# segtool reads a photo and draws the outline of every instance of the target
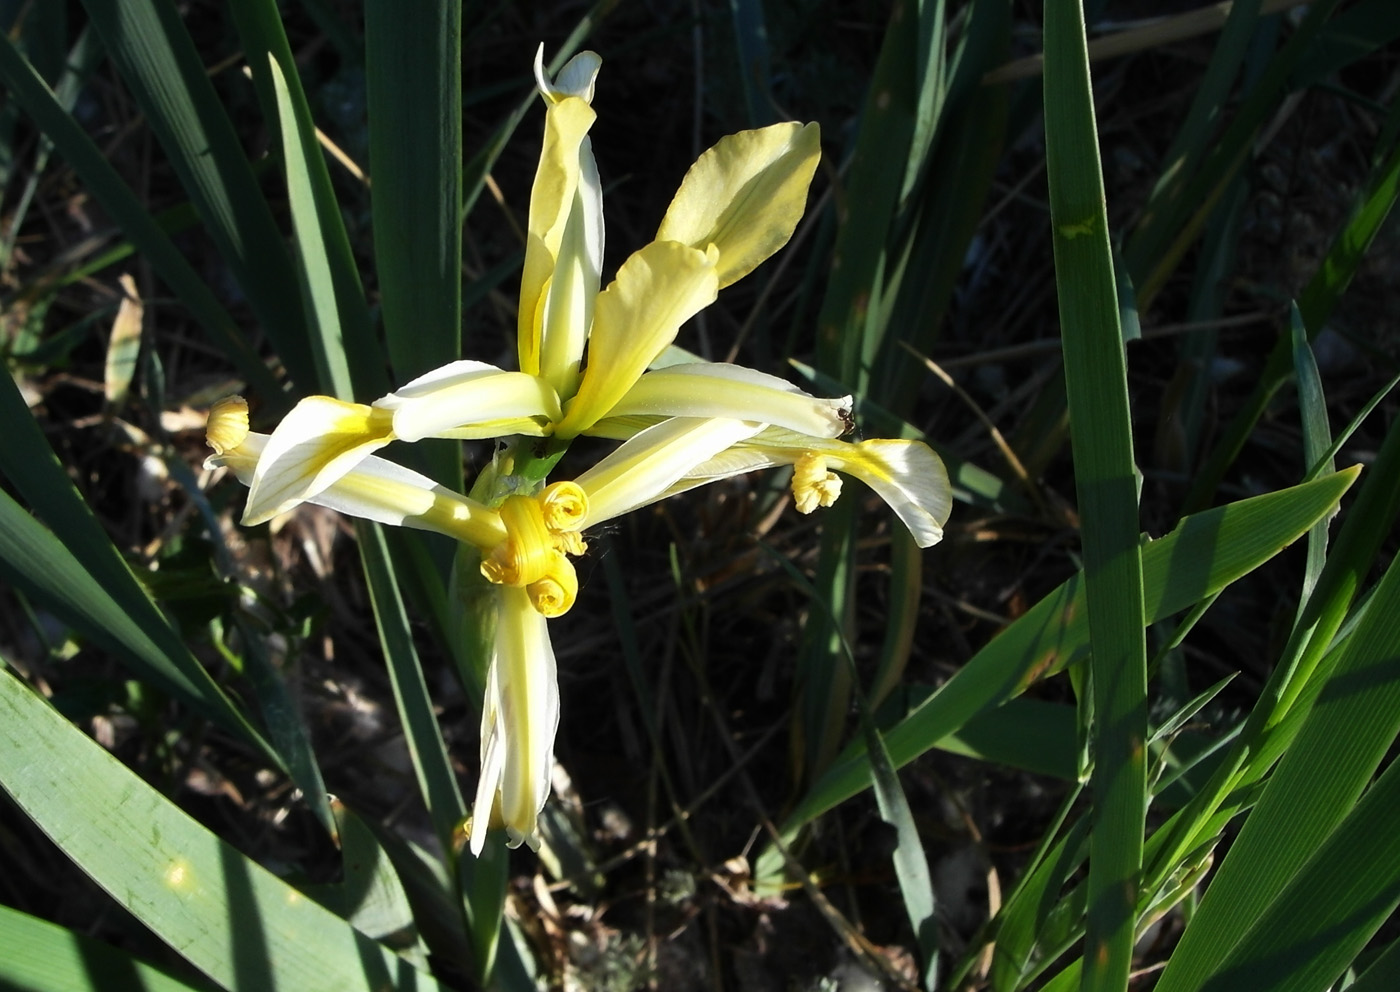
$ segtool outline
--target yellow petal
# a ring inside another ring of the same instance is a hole
[[[593,98],[596,78],[601,66],[601,57],[594,52],[586,50],[573,56],[559,72],[552,82],[547,78],[544,63],[544,46],[542,42],[537,49],[534,65],[537,87],[540,93],[548,102],[553,103],[567,96],[579,97],[590,103]]]
[[[726,363],[694,363],[651,369],[610,409],[609,417],[645,416],[719,417],[763,422],[819,437],[837,437],[851,429],[851,396],[831,399],[816,398],[783,379],[740,366]]]
[[[389,413],[361,404],[350,403],[325,396],[311,396],[300,401],[275,429],[258,460],[243,518],[244,525],[256,525],[323,492],[357,466],[365,457],[394,439]]]
[[[229,396],[215,402],[211,407],[206,423],[206,439],[209,446],[214,449],[216,455],[223,455],[236,449],[249,434],[249,419],[247,402],[240,396]]]
[[[483,767],[474,812],[471,848],[478,855],[484,845],[484,829],[496,809],[514,848],[523,842],[533,849],[538,847],[537,819],[550,791],[554,741],[560,713],[555,660],[545,618],[533,607],[527,590],[505,585],[499,591],[495,652],[490,668],[481,729]]]
[[[547,109],[543,147],[532,190],[518,320],[520,368],[531,375],[540,373],[541,332],[547,284],[553,276],[568,222],[576,204],[587,132],[597,116],[586,101],[576,96],[565,96]],[[589,149],[586,156],[591,164],[592,154]],[[589,165],[596,178],[596,166]]]
[[[671,418],[637,434],[573,481],[587,493],[587,526],[592,526],[663,498],[671,486],[693,469],[731,446],[757,433],[762,425],[743,421],[720,419]]]
[[[534,376],[519,372],[508,372],[483,362],[456,361],[422,376],[373,404],[376,409],[391,412],[395,436],[409,442],[428,437],[471,439],[520,434],[540,436],[561,416],[558,398],[549,384]]]
[[[568,403],[563,421],[554,429],[557,437],[572,438],[603,418],[632,386],[654,358],[674,339],[682,324],[716,298],[716,251],[699,251],[674,242],[653,242],[632,255],[620,268],[613,283],[597,298],[586,366],[577,395]]]
[[[895,439],[872,439],[852,445],[830,440],[814,448],[823,455],[831,468],[855,476],[868,485],[888,504],[908,529],[920,547],[928,547],[940,541],[952,507],[951,488],[945,467],[938,455],[920,441]]]
[[[867,484],[891,507],[921,547],[928,547],[940,541],[951,509],[951,489],[945,467],[938,455],[922,441],[875,439],[855,443],[812,437],[777,428],[768,428],[691,468],[668,487],[662,498],[732,476],[778,465],[794,465],[794,499],[802,513],[834,502],[841,488],[831,480],[828,469],[852,475]]]
[[[657,241],[676,241],[701,249],[712,243],[720,250],[719,283],[720,289],[742,278],[788,242],[805,209],[808,188],[820,156],[820,137],[818,125],[791,122],[729,135],[699,157],[687,173],[656,234]]]

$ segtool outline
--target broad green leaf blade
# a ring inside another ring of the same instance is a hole
[[[1221,866],[1157,986],[1163,992],[1193,992],[1204,987],[1234,954],[1233,949],[1357,801],[1400,729],[1400,564],[1392,563],[1356,631],[1351,635],[1333,673],[1269,781],[1268,786]],[[1364,903],[1353,903],[1349,912],[1366,913]],[[1323,904],[1316,905],[1309,915],[1316,915]]]
[[[467,813],[442,739],[409,626],[382,529],[377,524],[357,521],[358,542],[380,637],[397,704],[422,797],[445,850],[454,850],[454,832]]]
[[[98,940],[5,906],[0,906],[0,988],[22,990],[62,990],[66,992],[101,992],[113,988],[118,975],[143,992],[208,992],[213,986],[196,977],[186,980]]]
[[[1075,709],[1068,705],[1021,697],[1016,697],[971,718],[964,725],[937,742],[936,747],[942,750],[1071,782],[1077,778]],[[928,689],[926,694],[931,696],[935,690]]]
[[[1148,876],[1150,889],[1175,870],[1179,861],[1205,837],[1201,825],[1232,791],[1263,776],[1279,751],[1273,749],[1271,759],[1259,750],[1285,746],[1286,740],[1280,729],[1265,733],[1281,721],[1291,720],[1295,710],[1304,710],[1321,687],[1313,675],[1324,665],[1329,649],[1374,562],[1375,555],[1400,514],[1400,431],[1390,431],[1341,527],[1316,584],[1303,609],[1262,695],[1229,753],[1206,784],[1183,811],[1184,815],[1163,828],[1173,835],[1159,847],[1160,856],[1152,861]]]
[[[307,893],[340,917],[348,921],[361,932],[376,939],[390,941],[400,947],[411,944],[417,932],[411,906],[391,860],[373,832],[361,818],[338,801],[333,806],[342,857],[343,879],[336,883],[307,888]]]
[[[1147,800],[1145,745],[1147,733],[1145,621],[1135,471],[1123,341],[1120,324],[1082,12],[1079,0],[1047,0],[1045,11],[1045,136],[1057,290],[1085,568],[1083,574],[1092,649],[1093,826],[1091,836],[1083,989],[1109,992],[1126,988],[1131,965]]]
[[[313,161],[324,166],[309,124],[309,114],[304,117],[295,106],[284,75],[274,56],[269,55],[267,67],[272,79],[292,216],[298,253],[308,297],[308,335],[322,388],[343,400],[353,400],[355,396],[348,359],[350,350],[342,336],[335,281],[332,275],[313,180]]]
[[[221,986],[242,990],[320,990],[436,989],[437,984],[222,841],[141,780],[114,757],[63,719],[49,704],[8,673],[0,671],[0,782],[21,809],[80,867],[150,929]]]
[[[375,183],[370,198],[374,223],[374,260],[379,278],[379,304],[393,376],[400,384],[456,360],[462,351],[462,0],[404,4],[394,0],[368,0],[364,9],[365,76],[370,104],[370,174]],[[462,447],[454,441],[420,445],[430,475],[452,490],[462,491]]]
[[[118,652],[139,670],[206,716],[252,745],[280,767],[283,761],[222,692],[149,597],[60,466],[9,375],[0,376],[0,421],[6,425],[5,443],[0,445],[0,472],[53,527],[53,533],[46,530],[6,494],[0,491],[0,510],[6,525],[0,528],[0,559],[11,580],[20,582],[99,643]]]
[[[1400,764],[1393,763],[1261,917],[1231,955],[1201,987],[1212,992],[1227,992],[1247,984],[1277,992],[1305,992],[1330,986],[1344,971],[1400,903],[1400,832],[1394,828],[1400,813]]]
[[[461,274],[462,133],[461,128],[461,0],[406,4],[392,0],[370,0],[364,5],[374,245],[386,345],[396,381],[403,383],[460,357],[462,343]],[[462,490],[461,450],[459,444],[430,445],[431,475],[453,490]]]
[[[115,171],[102,152],[61,105],[8,39],[0,35],[0,80],[9,95],[28,114],[82,180],[84,186],[150,262],[158,275],[191,311],[213,343],[233,362],[252,387],[270,401],[281,395],[281,387],[249,345],[243,333],[183,255]]]
[[[296,383],[305,391],[318,381],[300,309],[288,304],[301,296],[283,238],[259,189],[233,127],[221,105],[193,44],[171,0],[84,0],[92,23],[159,141],[219,249]]]
[[[354,387],[354,394],[343,394],[343,398],[376,398],[390,390],[379,345],[376,341],[357,266],[323,153],[317,141],[311,113],[275,0],[252,0],[230,6],[267,122],[277,121],[283,135],[284,154],[289,172],[294,168],[286,148],[292,120],[302,149],[305,187],[292,196],[293,219],[305,271],[309,278],[312,267],[306,256],[309,250],[324,253],[332,284],[341,343]],[[286,94],[294,112],[291,116],[280,110],[271,68],[274,62],[282,71]],[[327,321],[320,313],[322,304],[314,295],[320,288],[313,284],[313,302],[320,327],[312,338],[313,347],[326,348]],[[313,215],[320,231],[315,247],[307,244],[312,235],[301,231]],[[325,373],[328,356],[319,356]],[[297,202],[310,197],[311,205]],[[327,389],[334,382],[326,378]]]
[[[1217,508],[1184,519],[1173,532],[1143,547],[1143,577],[1147,620],[1155,622],[1187,608],[1258,567],[1294,541],[1334,505],[1359,474],[1358,466],[1312,482]],[[1089,654],[1088,633],[1081,577],[1074,577],[1049,594],[968,661],[937,693],[884,735],[892,759],[899,767],[924,753],[979,713],[1021,693],[1029,686]],[[869,761],[863,753],[842,755],[783,823],[783,839],[794,838],[799,827],[870,785]],[[782,857],[771,847],[756,862],[755,877],[774,879],[782,870]]]

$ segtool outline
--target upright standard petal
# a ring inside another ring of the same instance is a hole
[[[758,433],[763,425],[739,420],[671,418],[638,433],[573,481],[587,495],[587,514],[582,526],[592,526],[663,498],[674,484],[688,473],[726,449]]]
[[[521,371],[545,377],[566,398],[577,388],[578,372],[599,287],[604,240],[601,185],[587,132],[597,116],[589,105],[600,60],[591,52],[581,53],[569,62],[552,84],[544,75],[542,46],[536,57],[536,75],[540,91],[548,103],[541,156],[532,190],[518,320],[518,352]]]
[[[251,527],[320,494],[357,466],[365,457],[395,439],[389,412],[324,396],[311,396],[300,401],[275,429],[258,460],[242,522]]]
[[[688,171],[657,232],[656,241],[676,241],[702,249],[713,243],[719,250],[719,288],[726,287],[746,275],[787,243],[804,211],[808,189],[820,155],[820,133],[817,125],[788,122],[726,136],[699,157]]]
[[[505,371],[485,363],[461,359],[426,374],[374,403],[374,408],[391,412],[395,437],[409,442],[428,437],[471,439],[520,434],[543,436],[551,424],[562,416],[557,395],[546,381],[526,373]]]
[[[544,44],[538,46],[534,62],[534,71],[539,92],[551,105],[569,96],[579,97],[590,104],[593,98],[596,78],[601,66],[601,56],[589,50],[578,53],[569,60],[552,81],[548,79],[544,62]]]
[[[783,379],[731,363],[689,363],[648,370],[609,411],[609,418],[631,416],[714,417],[758,421],[819,437],[836,438],[852,429],[851,396],[829,399],[815,397]]]
[[[470,839],[471,851],[481,854],[488,826],[505,827],[511,848],[523,844],[538,849],[537,820],[549,793],[554,741],[559,721],[559,699],[555,659],[544,616],[535,609],[526,590],[512,586],[499,587],[495,652],[489,670],[481,724],[482,775],[477,788]]]
[[[699,251],[674,242],[653,242],[632,255],[619,269],[616,279],[597,298],[586,366],[577,394],[566,404],[564,419],[555,427],[555,436],[567,439],[580,434],[610,412],[662,350],[673,341],[683,323],[717,298],[716,264],[718,256],[714,250]]]

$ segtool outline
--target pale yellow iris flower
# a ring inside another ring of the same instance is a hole
[[[562,443],[582,433],[616,433],[599,422],[613,416],[712,416],[755,420],[822,437],[836,438],[850,427],[850,397],[821,400],[780,379],[730,364],[708,363],[678,379],[675,369],[647,371],[688,319],[715,300],[718,290],[742,278],[788,241],[800,218],[820,152],[818,126],[787,123],[725,137],[691,165],[653,240],[625,260],[608,286],[599,291],[604,236],[601,188],[587,131],[596,117],[591,105],[600,59],[589,51],[574,57],[552,82],[544,74],[541,52],[536,59],[537,85],[547,104],[543,149],[532,191],[518,320],[519,373],[476,362],[456,362],[426,375],[368,406],[322,397],[304,399],[278,427],[254,479],[243,522],[260,523],[321,491],[361,459],[394,440],[503,437],[512,435],[549,436]]]
[[[302,400],[269,436],[249,432],[246,403],[233,397],[210,410],[211,466],[228,466],[250,489],[243,522],[253,525],[308,501],[374,521],[443,533],[479,550],[481,575],[495,586],[496,632],[481,718],[481,771],[469,834],[471,851],[481,853],[489,828],[504,828],[512,845],[538,846],[538,816],[548,795],[560,702],[547,621],[572,607],[579,585],[571,558],[586,551],[582,530],[695,486],[761,468],[790,464],[795,507],[805,514],[838,498],[841,472],[865,481],[889,504],[923,548],[939,541],[950,507],[948,479],[938,456],[918,441],[840,441],[852,425],[850,397],[820,399],[777,377],[727,363],[696,363],[653,368],[685,322],[788,242],[800,218],[820,152],[817,126],[787,123],[726,137],[702,155],[687,173],[653,240],[623,262],[611,283],[600,289],[604,237],[601,186],[588,134],[596,115],[591,105],[601,59],[589,51],[573,58],[552,81],[544,73],[542,48],[534,69],[546,108],[543,150],[532,190],[518,319],[518,372],[472,361],[451,362],[367,406],[318,395]],[[483,502],[460,495],[373,453],[394,441],[429,438],[534,438],[507,448]],[[624,443],[569,483],[512,474],[515,457],[528,464],[539,450],[557,456],[580,433]]]

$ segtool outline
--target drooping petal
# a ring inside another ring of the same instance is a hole
[[[852,475],[871,487],[894,511],[920,547],[929,547],[942,539],[943,527],[951,511],[951,488],[943,462],[924,442],[898,439],[873,439],[856,443],[808,437],[771,427],[694,467],[667,489],[665,497],[742,473],[784,464],[797,466],[793,482],[795,502],[803,513],[833,502],[840,486],[832,486],[827,469]]]
[[[502,827],[501,806],[501,793],[508,737],[504,723],[504,708],[501,702],[498,659],[494,657],[488,669],[483,703],[480,730],[480,772],[473,806],[469,839],[470,848],[474,856],[480,856],[484,848],[489,829]]]
[[[499,514],[483,504],[447,489],[422,474],[372,454],[326,489],[305,501],[343,513],[381,523],[436,532],[489,550],[507,537]],[[249,432],[236,447],[206,459],[205,467],[228,466],[245,485],[251,483],[259,458],[266,447],[270,435]]]
[[[820,155],[820,135],[818,125],[789,122],[727,136],[700,156],[688,171],[657,232],[656,241],[676,241],[701,249],[713,243],[719,250],[718,284],[721,289],[743,277],[787,243],[804,211],[808,189]]]
[[[390,412],[395,436],[408,442],[428,437],[471,439],[520,434],[543,437],[549,424],[561,417],[558,398],[549,383],[526,373],[505,371],[486,363],[465,360],[454,362],[421,376],[395,392],[376,401],[374,408]]]
[[[716,299],[715,250],[700,251],[672,242],[653,242],[632,255],[620,268],[613,283],[597,297],[586,367],[577,394],[567,403],[564,419],[556,426],[555,435],[567,439],[578,435],[609,413],[611,409],[633,385],[653,359],[674,339],[682,323]]]
[[[717,417],[758,421],[819,437],[835,438],[851,429],[851,396],[832,399],[816,398],[781,378],[736,365],[724,363],[690,363],[647,371],[609,411],[609,417],[645,416]]]
[[[921,547],[928,547],[940,541],[952,506],[951,489],[946,469],[938,455],[920,441],[895,439],[871,439],[853,445],[827,442],[839,446],[834,452],[823,446],[815,449],[824,455],[831,468],[854,476],[867,484],[888,504]]]
[[[242,522],[252,527],[325,491],[374,451],[394,440],[390,414],[361,404],[350,403],[325,396],[311,396],[300,401],[275,429],[258,460]]]
[[[670,487],[698,465],[706,462],[733,445],[757,433],[763,425],[739,420],[672,418],[639,432],[573,481],[587,493],[586,526],[592,526],[663,498]]]
[[[523,588],[502,585],[499,590],[495,651],[488,675],[481,730],[482,776],[478,786],[471,835],[471,851],[479,855],[485,843],[485,828],[498,820],[509,834],[509,846],[518,847],[522,842],[534,849],[538,849],[537,820],[550,791],[554,741],[559,721],[559,700],[555,660],[545,618],[532,606],[529,593]]]

